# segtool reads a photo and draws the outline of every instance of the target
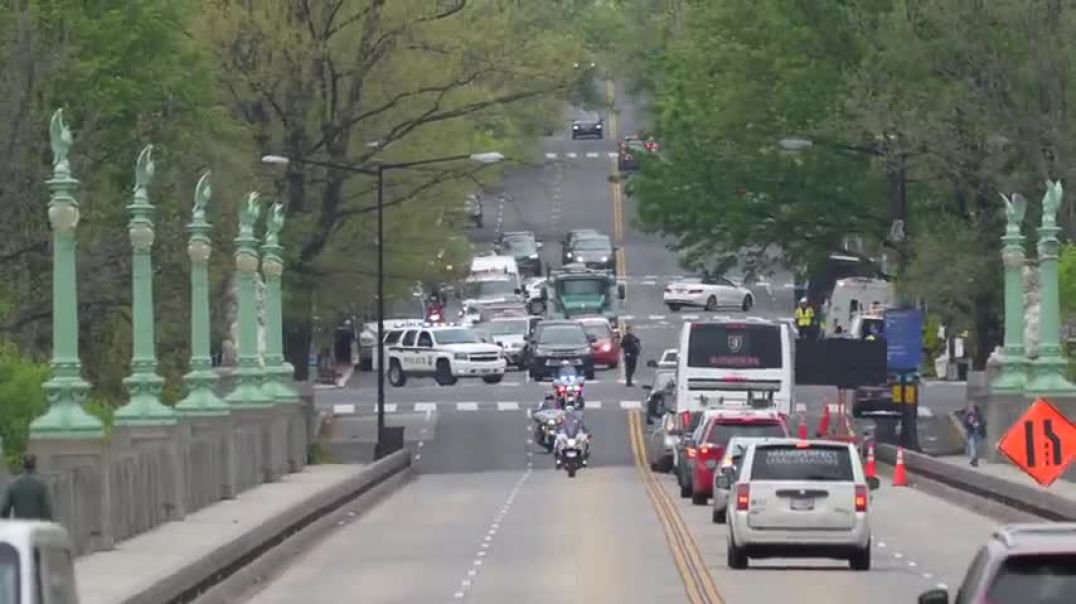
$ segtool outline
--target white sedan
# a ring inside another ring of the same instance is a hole
[[[718,277],[704,277],[700,278],[690,278],[668,284],[664,289],[663,300],[670,310],[675,312],[686,306],[704,308],[709,311],[713,311],[719,308],[737,308],[744,311],[750,310],[754,303],[753,294],[748,288],[735,284],[726,278]]]

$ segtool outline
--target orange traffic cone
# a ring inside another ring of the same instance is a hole
[[[806,418],[805,413],[801,411],[799,414],[798,435],[798,438],[802,440],[806,440],[809,438],[807,421]]]
[[[824,405],[823,410],[818,429],[818,435],[823,438],[829,435],[830,415],[829,405],[827,401]]]
[[[892,481],[892,486],[908,486],[904,458],[903,450],[902,448],[898,450]]]
[[[876,469],[875,450],[873,441],[868,443],[865,468],[865,473],[867,478],[872,478],[876,477]],[[902,469],[903,467],[903,459],[901,454],[900,461]]]

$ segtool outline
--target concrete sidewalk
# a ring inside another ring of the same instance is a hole
[[[164,524],[156,529],[119,543],[114,550],[96,553],[76,560],[78,591],[82,604],[111,604],[168,601],[224,569],[306,516],[409,466],[409,459],[390,457],[370,465],[313,465],[301,472],[287,475],[277,482],[267,483],[242,493],[234,499],[219,502],[186,517],[183,521]]]
[[[1076,501],[1076,482],[1072,482],[1070,476],[1072,472],[1068,472],[1050,486],[1046,487],[1040,485],[1018,467],[1007,461],[995,463],[980,460],[978,467],[972,467],[967,456],[940,456],[935,459],[973,472],[977,472],[1013,484]]]

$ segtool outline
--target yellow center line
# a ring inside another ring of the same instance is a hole
[[[674,565],[681,577],[686,593],[691,604],[705,604],[702,594],[695,582],[685,554],[677,542],[675,529],[660,503],[651,481],[647,477],[644,471],[646,469],[645,460],[642,455],[642,448],[638,441],[641,430],[638,410],[631,410],[628,415],[629,433],[634,460],[647,494],[650,499],[663,530],[668,545],[672,554]]]
[[[673,535],[678,535],[683,544],[682,550],[687,558],[689,577],[693,568],[693,575],[698,578],[698,585],[692,584],[703,596],[703,601],[713,604],[723,604],[724,600],[720,596],[712,577],[707,568],[698,546],[674,504],[657,481],[645,460],[645,449],[640,412],[632,409],[629,424],[633,452],[637,466],[658,513],[659,517],[665,516],[672,527]],[[676,539],[667,533],[671,548],[677,553],[673,543]]]

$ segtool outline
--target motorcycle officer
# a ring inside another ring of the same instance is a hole
[[[554,381],[554,385],[574,386],[579,386],[579,391],[577,395],[577,405],[580,409],[584,407],[584,403],[582,391],[582,387],[584,380],[575,368],[570,362],[565,360],[560,363],[557,376]],[[562,398],[558,398],[558,403],[561,407],[565,407],[565,402]]]
[[[554,446],[554,454],[555,464],[559,467],[562,462],[561,454],[569,439],[573,438],[580,442],[579,447],[582,453],[582,462],[584,466],[588,466],[590,450],[590,436],[584,421],[582,412],[570,405],[566,408],[564,419],[558,430]]]

